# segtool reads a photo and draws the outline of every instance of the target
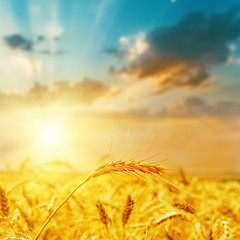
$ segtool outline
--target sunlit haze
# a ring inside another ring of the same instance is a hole
[[[240,172],[239,152],[240,134],[240,102],[239,98],[240,84],[240,9],[238,0],[219,1],[209,0],[160,0],[141,1],[112,0],[66,1],[62,0],[46,1],[24,0],[20,1],[2,0],[0,6],[0,168],[4,169],[9,166],[16,170],[25,158],[29,158],[32,164],[38,165],[57,160],[66,161],[82,172],[93,169],[108,155],[126,159],[134,155],[149,158],[159,153],[152,161],[161,161],[169,157],[165,164],[172,168],[184,167],[187,171],[204,172]]]

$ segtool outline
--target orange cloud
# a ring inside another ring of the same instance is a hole
[[[220,101],[214,104],[209,104],[204,101],[200,98],[196,97],[189,97],[178,100],[171,105],[168,105],[157,111],[152,112],[147,109],[142,108],[138,109],[131,109],[127,111],[123,112],[112,112],[105,114],[109,117],[116,119],[131,119],[143,121],[141,120],[167,119],[178,119],[201,118],[205,117],[209,118],[226,119],[238,119],[240,116],[240,103],[233,102],[229,101]]]
[[[101,98],[113,97],[117,94],[116,90],[109,86],[101,82],[89,78],[85,78],[81,81],[75,82],[65,81],[54,82],[53,86],[49,86],[37,83],[27,92],[23,94],[13,92],[9,93],[0,92],[0,108],[5,109],[30,108],[36,105],[44,106],[59,103],[57,104],[66,105],[91,104]]]

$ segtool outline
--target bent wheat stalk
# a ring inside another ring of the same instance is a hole
[[[144,163],[140,161],[127,161],[125,162],[120,160],[118,161],[110,161],[105,164],[101,165],[84,180],[75,187],[65,198],[62,202],[51,214],[47,219],[39,231],[34,239],[35,240],[39,239],[39,237],[50,221],[53,217],[58,211],[66,202],[77,190],[91,179],[105,174],[112,173],[122,173],[134,176],[141,176],[146,174],[152,176],[156,177],[160,177],[164,172],[165,169],[159,166],[158,164]]]

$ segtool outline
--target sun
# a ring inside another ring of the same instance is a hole
[[[46,143],[55,143],[59,141],[60,133],[61,132],[58,126],[53,124],[54,125],[47,125],[42,127],[41,132],[41,136],[42,140]]]
[[[61,142],[62,137],[63,133],[63,129],[62,129],[61,125],[56,122],[49,122],[51,123],[47,123],[41,124],[38,128],[37,137],[39,142],[43,145],[59,145]]]
[[[66,160],[70,159],[72,156],[76,156],[71,152],[72,132],[71,125],[62,116],[62,118],[54,116],[52,117],[45,117],[44,119],[38,118],[31,127],[31,131],[29,131],[29,156],[31,156],[34,161],[41,164],[50,161],[57,159],[61,159]]]

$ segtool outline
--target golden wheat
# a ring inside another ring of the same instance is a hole
[[[104,224],[107,229],[108,229],[108,226],[109,218],[104,207],[100,201],[97,201],[96,206],[100,217],[100,221]]]
[[[9,209],[8,200],[6,196],[5,191],[4,189],[0,187],[0,199],[1,211],[4,216],[7,217],[9,216]]]
[[[49,222],[56,213],[67,201],[77,190],[91,179],[103,175],[111,173],[122,173],[127,174],[133,176],[141,176],[144,174],[156,177],[160,177],[164,172],[165,169],[157,164],[144,163],[140,161],[136,162],[137,161],[127,161],[125,162],[120,160],[118,161],[110,161],[100,166],[93,172],[83,181],[74,188],[66,197],[63,201],[52,213],[45,222],[37,234],[34,240],[37,240],[42,232],[45,228]]]
[[[128,221],[133,209],[134,204],[134,200],[132,199],[131,195],[128,195],[128,197],[123,211],[122,216],[122,223],[124,227]]]
[[[186,212],[193,214],[195,214],[195,209],[189,205],[176,202],[177,203],[173,203],[172,206],[178,209],[183,210]]]
[[[123,239],[125,239],[125,226],[127,223],[129,219],[133,209],[134,204],[134,200],[132,198],[130,194],[129,194],[124,208],[122,213],[122,217],[123,233]]]
[[[97,169],[81,183],[80,187],[91,179],[96,178],[84,186],[79,193],[67,197],[74,197],[65,203],[70,205],[63,207],[60,214],[55,216],[41,236],[41,240],[68,240],[76,239],[87,240],[126,239],[137,240],[141,239],[182,240],[240,240],[240,217],[239,213],[240,207],[240,182],[234,180],[210,179],[187,176],[189,184],[185,187],[177,172],[172,178],[176,186],[182,186],[182,190],[178,189],[169,193],[167,184],[155,178],[141,177],[147,172],[148,166],[141,166],[141,171],[136,165],[126,161],[125,166],[121,163],[109,162],[104,170]],[[54,211],[54,206],[59,199],[64,198],[66,190],[77,184],[83,175],[75,174],[62,174],[60,179],[58,173],[42,172],[39,176],[34,173],[29,173],[29,179],[25,173],[0,173],[0,179],[4,186],[1,192],[1,196],[8,208],[8,214],[4,215],[1,208],[0,227],[0,239],[6,239],[23,240],[34,239],[35,233],[46,217]],[[127,178],[125,174],[117,175],[107,175],[107,173],[127,173],[137,178]],[[24,178],[28,184],[15,184]],[[164,168],[156,177],[161,178],[164,172]],[[26,199],[31,192],[31,205]],[[48,186],[47,182],[55,185],[55,189]],[[111,170],[112,167],[120,171]],[[146,174],[153,177],[154,174]],[[7,194],[11,189],[11,195]],[[131,169],[136,166],[136,170]],[[9,189],[6,193],[4,189]]]
[[[170,212],[172,213],[168,213],[165,215],[159,220],[154,221],[151,225],[156,226],[156,225],[160,225],[170,220],[178,218],[185,220],[187,220],[186,216],[184,214],[176,212]]]

